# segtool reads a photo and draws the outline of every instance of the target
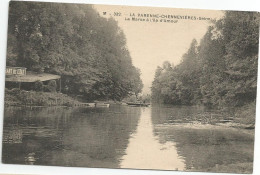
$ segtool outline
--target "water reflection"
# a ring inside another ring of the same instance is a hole
[[[22,164],[52,165],[65,166],[100,167],[107,167],[114,168],[119,167],[120,158],[122,157],[127,146],[131,133],[135,132],[140,115],[140,108],[133,110],[124,106],[111,106],[111,108],[81,108],[77,109],[67,108],[35,108],[31,109],[25,108],[5,108],[4,130],[4,134],[7,141],[3,142],[3,163]],[[21,141],[16,143],[10,141],[10,134],[17,130],[21,132],[17,133],[22,133]]]
[[[153,132],[153,128],[151,120],[151,108],[142,108],[140,120],[138,124],[137,131],[130,137],[129,144],[126,150],[126,155],[122,157],[121,167],[124,168],[152,169],[176,170],[183,170],[185,166],[182,158],[177,154],[176,146],[174,142],[168,142],[162,143],[164,144],[159,143],[158,137],[154,136]]]
[[[241,166],[248,165],[250,170],[252,170],[254,143],[254,136],[237,129],[210,125],[202,125],[187,122],[186,118],[196,118],[196,115],[200,115],[207,111],[200,107],[196,107],[181,106],[177,107],[166,108],[156,107],[152,107],[152,119],[155,135],[159,137],[160,143],[163,144],[170,142],[176,143],[177,152],[185,159],[185,170],[200,171],[227,172],[234,172],[234,170],[230,170],[226,167],[226,169],[219,169],[219,165],[224,166]],[[210,112],[214,115],[214,110]]]
[[[198,115],[203,116],[206,112],[217,117],[223,114],[219,111],[207,111],[203,108],[199,107],[181,106],[153,106],[148,108],[144,108],[114,105],[109,108],[25,108],[9,107],[5,108],[4,121],[2,160],[4,163],[17,164],[53,165],[60,166],[91,167],[124,168],[154,169],[175,170],[223,172],[227,171],[230,166],[223,168],[223,166],[230,165],[244,167],[246,166],[252,169],[253,155],[253,146],[254,140],[253,136],[236,129],[219,127],[212,125],[194,125],[192,121],[196,121]]]

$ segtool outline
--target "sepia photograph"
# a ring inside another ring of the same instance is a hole
[[[259,12],[247,11],[213,10],[113,5],[20,1],[9,1],[9,7],[5,77],[3,130],[2,141],[2,164],[37,165],[70,167],[159,170],[248,174],[253,173],[258,61],[259,49],[259,28],[260,16]]]

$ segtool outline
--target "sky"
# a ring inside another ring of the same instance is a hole
[[[178,9],[170,8],[146,7],[121,6],[94,5],[94,7],[102,17],[112,17],[117,21],[119,26],[125,34],[127,42],[127,46],[133,61],[134,66],[139,68],[141,71],[141,78],[144,85],[143,94],[147,94],[151,92],[150,89],[157,66],[162,66],[163,61],[168,61],[173,64],[176,65],[180,63],[183,55],[188,49],[193,39],[197,39],[198,43],[206,32],[209,25],[213,24],[209,21],[212,19],[218,19],[222,17],[223,11],[207,10]],[[159,18],[150,17],[147,19],[165,19],[165,15],[175,15],[183,18],[185,16],[196,17],[196,20],[186,19],[170,19],[174,23],[140,21],[126,20],[126,18],[132,19],[132,17],[146,19],[148,18],[137,16],[140,15],[144,16],[144,14],[159,15]],[[200,17],[205,20],[199,20]]]

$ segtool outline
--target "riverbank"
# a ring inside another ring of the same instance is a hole
[[[257,103],[253,102],[240,107],[231,107],[216,109],[206,110],[205,112],[194,115],[192,118],[184,118],[184,120],[188,121],[196,125],[196,124],[203,125],[209,125],[231,127],[233,128],[244,129],[252,133],[254,133],[255,124],[256,112],[256,104]]]
[[[253,103],[248,104],[244,106],[243,106],[236,111],[235,114],[235,120],[238,124],[239,123],[243,124],[246,125],[250,126],[246,129],[253,129],[255,127],[256,111],[256,102],[251,102]]]
[[[201,126],[209,125],[222,126],[245,129],[254,134],[255,120],[255,111],[256,107],[255,102],[251,103],[233,110],[233,112],[229,113],[225,112],[232,110],[227,108],[228,109],[217,110],[221,112],[216,113],[214,110],[196,114],[191,116],[182,117],[181,119],[175,119],[174,122],[177,123],[187,123],[192,124],[196,127],[198,123]],[[16,89],[11,90],[7,89],[5,91],[5,105],[10,106],[77,106],[83,104],[77,100],[65,94],[54,92],[44,92],[28,91]],[[121,104],[123,103],[113,101],[109,100],[111,101],[106,101],[106,103],[113,104]]]
[[[235,107],[237,108],[233,109],[233,113],[230,114],[232,115],[226,116],[222,119],[217,121],[215,124],[223,126],[226,126],[236,128],[244,129],[254,134],[255,123],[256,113],[256,105],[255,101],[240,107]],[[230,110],[228,109],[227,109],[225,110]],[[224,112],[226,111],[224,110],[223,110]]]
[[[65,94],[54,92],[44,92],[28,91],[16,89],[12,89],[12,90],[5,89],[5,105],[8,106],[74,106],[80,104],[80,102],[69,96]]]

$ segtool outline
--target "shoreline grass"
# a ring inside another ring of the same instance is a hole
[[[73,106],[79,104],[80,102],[69,96],[65,94],[54,92],[43,92],[29,91],[14,89],[10,90],[6,89],[5,92],[5,105],[10,106]]]

